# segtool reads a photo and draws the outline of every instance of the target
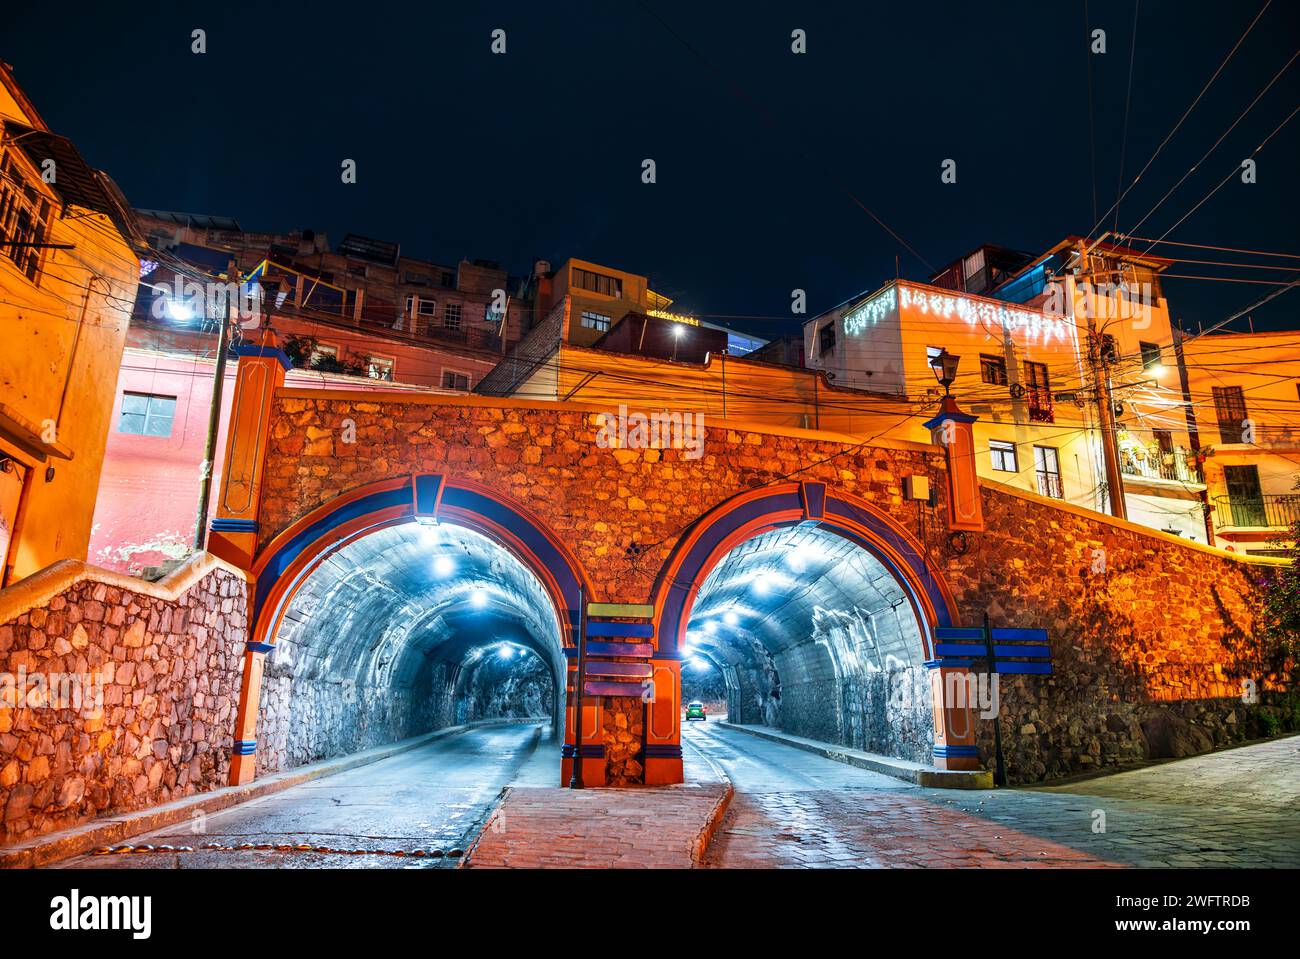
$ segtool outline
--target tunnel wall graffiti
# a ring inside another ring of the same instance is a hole
[[[11,677],[27,676],[24,686],[0,681],[0,842],[10,843],[75,825],[91,818],[153,806],[226,784],[246,632],[246,593],[244,577],[207,554],[201,554],[156,584],[69,561],[55,564],[0,593],[0,663]],[[29,682],[37,675],[94,677],[78,699],[62,688],[53,703],[47,696],[55,685],[47,679],[42,690]]]
[[[793,473],[869,503],[922,543],[928,568],[948,584],[964,623],[978,623],[986,608],[997,625],[1047,628],[1057,659],[1057,676],[1015,679],[1003,685],[1002,717],[1013,779],[1028,782],[1159,754],[1180,721],[1196,731],[1181,738],[1207,747],[1247,735],[1251,711],[1241,707],[1239,682],[1253,638],[1254,586],[1247,563],[1135,527],[986,485],[981,491],[989,529],[970,536],[969,551],[957,553],[945,530],[944,460],[937,447],[904,443],[863,446],[793,430],[778,434],[707,428],[703,457],[692,461],[673,449],[601,449],[595,443],[600,411],[561,406],[471,399],[457,402],[284,390],[275,396],[259,542],[264,544],[306,513],[349,491],[398,475],[427,472],[470,480],[540,516],[589,571],[596,601],[645,602],[652,598],[655,578],[684,532],[714,505]],[[868,685],[849,693],[848,738],[914,755],[922,737],[914,704],[890,713],[898,684],[880,678],[889,695]],[[760,697],[753,706],[766,722],[790,723],[801,697],[785,690],[792,677],[783,674],[779,708]],[[941,494],[935,510],[903,500],[903,477],[924,474]],[[824,708],[805,696],[810,723],[830,731]],[[605,753],[611,763],[635,754],[635,743]],[[981,723],[981,758],[988,764],[989,723]],[[1107,553],[1106,571],[1094,574],[1094,549]],[[626,706],[627,728],[641,724],[641,709]],[[342,443],[345,419],[355,425],[356,443]],[[745,676],[737,675],[742,700],[750,697]],[[876,735],[887,727],[896,738],[892,744]],[[1114,704],[1109,712],[1097,713],[1097,701]],[[742,721],[758,718],[742,703]]]

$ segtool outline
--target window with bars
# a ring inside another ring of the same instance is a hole
[[[128,434],[158,437],[166,437],[171,435],[177,397],[129,392],[125,392],[123,396],[120,412],[119,425],[119,432]]]
[[[1161,348],[1158,344],[1147,342],[1140,342],[1139,345],[1142,361],[1144,371],[1149,371],[1162,366],[1162,352]]]
[[[1063,498],[1063,486],[1059,468],[1058,452],[1056,448],[1035,445],[1034,449],[1035,469],[1038,493],[1044,496],[1059,499]]]
[[[1212,386],[1212,392],[1221,444],[1235,444],[1242,443],[1245,423],[1248,417],[1242,386]]]
[[[1025,384],[1025,399],[1027,404],[1029,420],[1033,422],[1054,423],[1054,410],[1051,397],[1047,364],[1025,360],[1024,366]]]
[[[28,181],[11,154],[6,154],[0,164],[0,243],[4,243],[0,251],[11,259],[30,281],[38,286],[44,250],[41,245],[48,242],[51,213],[51,203]]]
[[[444,306],[443,325],[444,329],[459,331],[462,327],[462,305],[458,303],[449,303]]]
[[[819,356],[823,356],[833,351],[836,345],[836,332],[833,324],[829,324],[821,328],[818,335],[818,340]]]

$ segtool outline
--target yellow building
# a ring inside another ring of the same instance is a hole
[[[1300,520],[1300,330],[1271,333],[1218,333],[1188,338],[1181,346],[1199,441],[1205,454],[1204,465],[1215,545],[1251,554],[1275,555],[1289,539],[1284,535],[1292,523]]]
[[[964,409],[980,418],[974,426],[980,476],[1099,512],[1111,512],[1103,448],[1102,379],[1112,388],[1124,504],[1129,520],[1200,542],[1207,542],[1202,503],[1204,490],[1192,456],[1167,304],[1159,289],[1158,274],[1165,264],[1105,243],[1094,248],[1083,268],[1072,238],[1001,278],[997,299],[956,289],[898,280],[806,322],[804,351],[810,367],[825,371],[835,384],[887,393],[907,400],[912,410],[888,434],[897,439],[928,441],[926,423],[943,395],[930,362],[943,350],[961,357],[952,391]],[[1122,290],[1110,277],[1124,277]]]
[[[133,251],[130,210],[109,177],[89,167],[69,140],[52,133],[4,65],[0,68],[0,309],[6,348],[0,351],[0,552],[4,586],[63,558],[86,558],[117,375],[141,267]]]
[[[579,259],[569,258],[557,269],[539,277],[536,316],[540,319],[548,316],[559,306],[565,306],[568,318],[562,337],[563,341],[578,346],[590,346],[630,312],[646,312],[666,309],[673,301],[650,290],[646,277]]]

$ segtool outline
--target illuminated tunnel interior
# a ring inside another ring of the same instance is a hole
[[[898,580],[869,550],[822,528],[786,527],[757,535],[730,550],[708,575],[693,606],[683,647],[683,699],[708,699],[711,663],[725,685],[726,711],[732,722],[769,725],[793,734],[929,764],[934,726],[919,623]]]
[[[330,555],[310,574],[291,601],[265,664],[258,715],[258,773],[283,769],[392,742],[451,725],[492,718],[533,716],[554,721],[563,712],[562,643],[553,602],[535,574],[511,553],[479,532],[458,526],[407,524],[382,528],[347,545]]]

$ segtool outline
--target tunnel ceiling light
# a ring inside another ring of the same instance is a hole
[[[804,571],[810,566],[825,559],[825,552],[819,545],[811,542],[803,542],[795,545],[786,555],[787,566],[796,571]]]
[[[734,626],[738,625],[740,618],[738,614],[733,610],[728,610],[723,617],[724,621],[727,625]]]
[[[753,579],[753,586],[756,592],[763,596],[772,592],[790,586],[792,581],[787,577],[774,570],[763,570],[755,575]]]
[[[487,606],[490,598],[487,589],[479,588],[473,591],[470,595],[470,602],[473,607],[481,609]]]
[[[717,622],[713,620],[709,620],[704,624],[703,628],[706,633],[711,634],[716,633],[717,627]]]
[[[501,644],[498,655],[503,659],[508,660],[514,657],[515,651],[513,647],[509,644]]]
[[[699,670],[708,668],[709,665],[707,661],[702,658],[697,656],[693,656],[688,661],[688,665],[695,669]]]
[[[433,568],[436,575],[444,578],[453,574],[455,570],[455,561],[449,556],[443,555],[435,558]]]

